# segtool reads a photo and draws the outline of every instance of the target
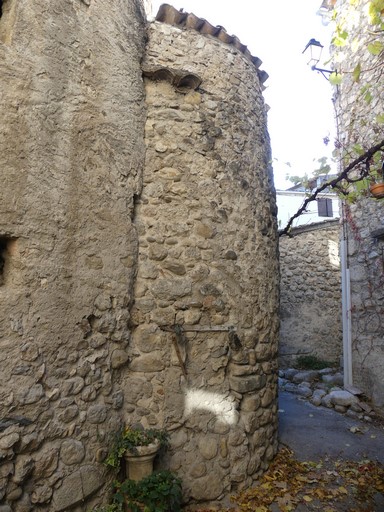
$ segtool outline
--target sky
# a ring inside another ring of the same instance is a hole
[[[321,0],[172,0],[171,4],[176,8],[193,13],[199,17],[207,19],[211,24],[224,26],[228,33],[237,36],[243,44],[247,45],[252,55],[259,57],[263,62],[260,69],[267,71],[269,77],[265,84],[264,98],[269,107],[268,118],[268,128],[271,140],[275,185],[277,189],[285,189],[293,184],[285,180],[287,172],[292,175],[310,174],[316,167],[316,161],[321,157],[330,155],[333,145],[324,146],[323,138],[328,136],[333,140],[335,131],[332,99],[333,87],[321,74],[311,70],[302,51],[312,37],[324,44],[324,56],[331,37],[331,27],[323,26],[321,17],[316,14],[321,4]],[[153,14],[157,13],[159,6],[164,2],[152,0]]]

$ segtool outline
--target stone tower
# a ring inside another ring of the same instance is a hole
[[[110,435],[124,423],[167,428],[172,437],[167,455],[155,464],[175,470],[183,481],[185,500],[218,501],[232,490],[251,484],[266,467],[276,449],[276,376],[278,281],[276,222],[268,134],[261,86],[266,74],[259,70],[260,63],[236,38],[198,18],[165,6],[148,29],[148,46],[144,49],[145,21],[141,1],[41,0],[22,2],[4,0],[0,22],[1,122],[0,157],[3,180],[0,189],[0,327],[1,369],[0,455],[3,461],[0,482],[0,498],[10,510],[88,510],[105,500],[110,476],[102,464],[110,443]]]
[[[163,5],[149,29],[149,40],[143,65],[147,108],[145,139],[147,149],[142,193],[138,200],[135,218],[139,236],[139,259],[132,319],[134,327],[131,365],[143,381],[152,383],[152,394],[141,404],[145,407],[132,412],[136,419],[149,424],[165,424],[172,432],[169,466],[182,477],[186,498],[201,501],[219,499],[234,489],[248,485],[264,470],[276,450],[277,308],[277,266],[275,210],[265,109],[262,96],[262,83],[266,74],[258,69],[260,62],[234,37],[191,14]],[[157,403],[157,413],[151,406]]]

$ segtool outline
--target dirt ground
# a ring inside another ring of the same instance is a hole
[[[233,496],[230,507],[208,508],[194,508],[196,512],[230,511],[241,512],[384,512],[384,420],[378,419],[370,424],[350,418],[333,410],[314,406],[307,401],[289,393],[280,393],[279,408],[279,432],[280,446],[278,454],[268,470],[254,487]]]
[[[198,512],[228,511],[239,512],[308,512],[312,511],[325,512],[384,512],[384,466],[380,463],[366,460],[358,461],[349,461],[338,459],[332,460],[328,458],[320,461],[298,461],[291,450],[285,446],[281,446],[278,454],[270,468],[255,487],[232,497],[232,504],[230,508],[199,508]]]

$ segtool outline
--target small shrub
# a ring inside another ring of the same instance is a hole
[[[297,357],[296,362],[296,366],[298,369],[309,370],[320,370],[326,368],[337,366],[336,362],[332,362],[319,359],[316,355],[307,355],[305,356],[301,356]]]
[[[116,504],[111,504],[99,506],[95,508],[94,508],[92,512],[123,512],[123,509],[121,504],[115,503]]]
[[[155,472],[138,482],[131,480],[125,480],[124,482],[116,484],[116,492],[114,496],[114,503],[123,506],[125,503],[131,512],[181,512],[181,507],[182,499],[181,480],[169,471],[165,470]]]

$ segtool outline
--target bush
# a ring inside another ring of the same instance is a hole
[[[316,355],[307,355],[305,356],[301,356],[297,357],[296,362],[296,366],[298,369],[309,370],[320,370],[326,368],[337,366],[336,362],[331,362],[319,359]]]
[[[125,480],[124,482],[116,484],[116,492],[114,496],[114,503],[121,505],[125,503],[131,512],[180,512],[182,499],[181,480],[171,472],[166,470],[155,472],[138,482],[131,480]]]

